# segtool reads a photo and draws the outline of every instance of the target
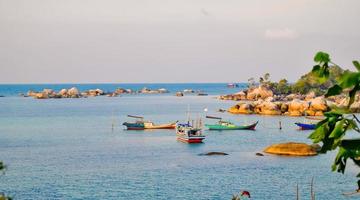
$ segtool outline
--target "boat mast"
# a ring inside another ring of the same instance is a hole
[[[187,119],[189,125],[190,122],[190,107],[188,103],[187,108]]]

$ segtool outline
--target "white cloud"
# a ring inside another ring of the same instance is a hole
[[[287,28],[283,28],[285,29],[269,29],[265,31],[265,38],[270,39],[295,39],[299,37],[299,34],[294,30]]]

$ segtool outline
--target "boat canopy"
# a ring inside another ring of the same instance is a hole
[[[143,119],[145,117],[131,115],[126,115],[129,117],[134,118]]]
[[[207,116],[206,117],[206,118],[213,119],[217,119],[221,120],[222,118],[221,117]]]
[[[192,126],[188,123],[184,124],[179,124],[179,123],[176,125],[186,127],[190,127]]]

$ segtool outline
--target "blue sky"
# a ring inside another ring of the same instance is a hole
[[[335,62],[349,68],[353,59],[360,59],[360,28],[357,24],[360,18],[360,0],[270,0],[264,1],[254,0],[115,0],[0,0],[0,83],[88,83],[113,82],[246,82],[249,77],[257,77],[269,71],[273,80],[284,78],[293,81],[310,70],[313,64],[312,57],[319,50],[327,51],[331,54]]]

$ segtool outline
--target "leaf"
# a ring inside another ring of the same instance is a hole
[[[312,132],[309,136],[309,138],[313,140],[314,143],[317,143],[321,141],[325,138],[326,135],[328,130],[327,127],[327,123],[324,124],[316,128],[314,132]]]
[[[340,77],[339,82],[340,82],[339,84],[343,89],[352,87],[357,84],[359,83],[360,75],[360,73],[348,71],[348,70],[343,73],[344,74]]]
[[[326,94],[325,93],[325,97],[333,96],[341,94],[343,89],[338,85],[337,84],[333,86],[334,87],[329,88]]]
[[[350,107],[353,103],[355,99],[356,92],[360,90],[360,88],[359,84],[356,84],[355,86],[349,93],[350,100],[349,101],[348,107]]]
[[[330,118],[331,117],[341,117],[344,113],[344,109],[338,108],[334,108],[334,109],[328,112],[325,112],[324,114],[325,116]]]
[[[343,115],[344,114],[350,114],[351,112],[349,108],[345,107],[333,107],[331,111],[326,113],[330,113],[332,116],[336,116],[339,117]]]
[[[360,73],[360,65],[359,61],[354,60],[353,63],[353,64]]]
[[[320,69],[321,71],[321,66],[319,65],[315,65],[314,67],[313,65],[312,73],[316,74],[319,73]]]
[[[314,61],[320,63],[326,63],[330,62],[330,57],[328,53],[322,52],[321,51],[317,53],[314,58]]]
[[[337,122],[335,127],[329,136],[329,138],[340,138],[342,137],[344,133],[345,119],[343,119]]]
[[[360,150],[360,139],[344,139],[343,141],[342,139],[341,146],[344,148],[352,150]]]
[[[358,129],[358,127],[356,121],[353,119],[345,119],[347,124],[348,124],[348,129],[346,130],[356,129],[354,130]]]
[[[345,172],[346,162],[346,161],[348,157],[348,151],[344,148],[340,148],[334,162],[334,164],[332,168],[334,172],[337,168],[337,171],[343,173]]]

